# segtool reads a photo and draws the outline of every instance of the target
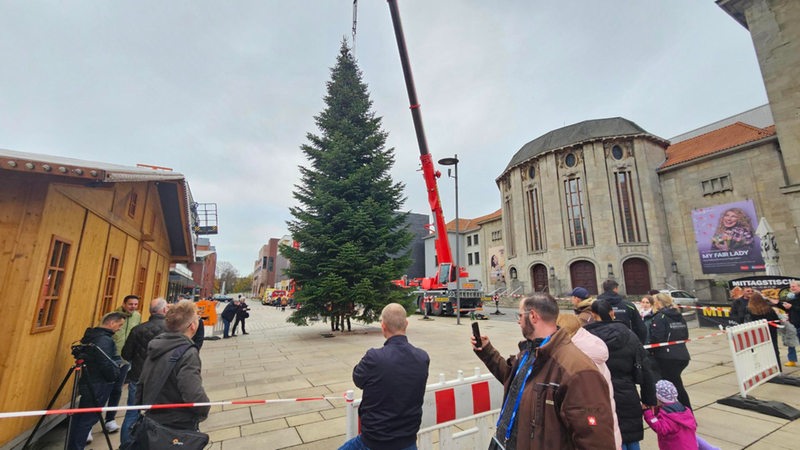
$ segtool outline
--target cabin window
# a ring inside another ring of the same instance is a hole
[[[46,331],[54,328],[57,320],[57,314],[59,305],[63,295],[64,287],[66,280],[66,271],[71,245],[68,241],[53,236],[48,256],[47,265],[42,283],[36,316],[34,320],[33,332]]]
[[[114,302],[118,275],[119,263],[119,259],[110,255],[106,275],[106,282],[102,300],[101,311],[104,314],[112,311],[114,307]]]
[[[132,218],[135,218],[136,211],[138,198],[138,194],[135,192],[131,192],[129,200],[128,211],[128,216]]]

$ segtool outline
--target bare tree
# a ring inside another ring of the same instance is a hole
[[[222,284],[224,283],[228,291],[234,289],[239,276],[239,274],[235,267],[229,262],[225,261],[219,261],[216,266],[216,273],[217,281],[221,289]]]

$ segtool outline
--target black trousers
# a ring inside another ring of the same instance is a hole
[[[241,326],[243,334],[244,333],[246,333],[245,324],[245,318],[241,318],[241,320],[237,315],[236,317],[233,325],[232,334],[235,334],[239,323],[241,322]]]
[[[683,384],[681,377],[682,371],[688,366],[689,362],[688,360],[684,360],[660,358],[653,358],[656,360],[660,374],[661,379],[668,380],[674,384],[678,393],[678,401],[685,406],[691,409],[691,406],[688,394]]]

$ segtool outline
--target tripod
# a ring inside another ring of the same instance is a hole
[[[79,391],[79,382],[83,373],[89,374],[87,366],[82,358],[77,358],[69,370],[51,399],[45,410],[50,410],[53,406],[69,379],[74,375],[73,381],[71,398],[69,406],[70,409],[74,408]],[[23,446],[23,450],[29,449],[30,444],[44,420],[46,416],[42,415]],[[97,413],[109,450],[113,450],[108,431],[105,426],[101,411]],[[68,448],[72,430],[71,424],[75,415],[69,415],[64,449]],[[88,389],[89,398],[94,406],[98,404],[94,391],[90,385]]]

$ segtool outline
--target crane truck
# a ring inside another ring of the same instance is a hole
[[[396,280],[394,284],[406,288],[416,288],[417,304],[419,310],[427,315],[461,314],[481,309],[482,305],[483,292],[480,280],[470,278],[467,270],[454,264],[438,189],[437,179],[442,173],[434,168],[432,157],[428,149],[423,127],[420,108],[417,97],[399,12],[396,0],[388,0],[407,91],[418,144],[423,175],[428,195],[428,201],[435,220],[435,247],[438,265],[436,272],[432,277]]]

